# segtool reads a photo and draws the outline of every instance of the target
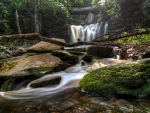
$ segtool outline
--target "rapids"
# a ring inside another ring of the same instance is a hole
[[[97,112],[104,113],[150,113],[150,104],[149,99],[145,100],[146,99],[142,99],[126,98],[127,99],[117,98],[107,99],[103,97],[94,97],[78,90],[77,86],[78,82],[78,81],[88,72],[84,71],[88,69],[90,65],[82,66],[79,64],[76,65],[69,68],[64,71],[59,72],[50,74],[47,74],[40,78],[32,81],[23,89],[5,92],[0,92],[0,113],[52,113],[50,112],[57,113],[99,113]],[[31,83],[37,81],[41,80],[52,79],[56,77],[61,77],[61,79],[60,84],[57,85],[52,87],[32,88],[30,86]],[[108,62],[112,62],[113,59],[105,59],[101,61],[105,64],[108,64]],[[26,81],[24,82],[28,82],[30,81]]]

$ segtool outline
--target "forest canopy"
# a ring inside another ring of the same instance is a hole
[[[78,8],[95,5],[99,11],[100,12],[96,15],[97,19],[95,22],[106,21],[115,21],[119,22],[124,26],[124,30],[131,29],[140,25],[140,26],[145,27],[150,26],[150,0],[104,0],[92,0],[1,0],[0,3],[0,35],[9,34],[14,34],[18,33],[16,23],[15,12],[18,11],[20,27],[23,34],[24,33],[35,32],[35,20],[36,18],[37,19],[37,23],[39,27],[39,32],[41,35],[50,37],[54,36],[58,37],[58,31],[61,31],[65,25],[70,24],[74,24],[77,23],[69,19],[75,16],[70,14],[72,7],[80,7]],[[78,15],[77,14],[76,19],[82,20],[82,15]],[[35,19],[35,7],[37,8],[37,16]]]

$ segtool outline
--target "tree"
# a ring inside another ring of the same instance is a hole
[[[39,29],[38,20],[38,11],[39,7],[38,9],[39,5],[39,0],[34,0],[35,2],[35,10],[34,15],[35,27],[35,32],[39,33]]]

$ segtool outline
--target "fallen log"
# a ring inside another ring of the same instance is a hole
[[[110,40],[104,39],[106,41],[102,41],[98,40],[96,43],[96,41],[84,42],[78,41],[80,42],[71,43],[67,43],[59,40],[55,40],[55,39],[42,36],[40,34],[36,33],[30,33],[26,34],[20,34],[6,35],[0,36],[0,40],[7,39],[14,39],[12,38],[17,39],[23,38],[22,39],[24,38],[34,40],[44,41],[53,43],[59,45],[68,47],[72,47],[82,45],[92,45],[107,46],[119,46],[117,47],[121,46],[117,43],[111,43]]]
[[[130,38],[128,37],[133,36],[145,34],[150,34],[150,30],[146,30],[148,31],[139,31],[131,33],[118,35],[116,36],[117,35],[112,35],[108,33],[108,34],[101,35],[101,36],[96,38],[93,40],[91,41],[94,42],[103,42],[112,41],[124,38]],[[108,38],[104,38],[100,39],[98,39],[107,35],[109,35],[109,37]]]
[[[40,38],[39,39],[39,34],[37,33],[28,33],[26,34],[20,34],[6,35],[0,36],[0,40],[5,39],[12,39],[15,38],[13,39],[21,38],[34,39],[35,39],[39,40]]]

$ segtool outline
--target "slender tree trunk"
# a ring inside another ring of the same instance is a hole
[[[39,29],[38,18],[38,10],[39,0],[35,0],[35,10],[34,15],[35,27],[35,32],[38,33],[39,33]]]
[[[21,29],[20,28],[18,15],[18,11],[16,10],[15,14],[16,18],[16,22],[19,35],[20,33],[21,35]]]

